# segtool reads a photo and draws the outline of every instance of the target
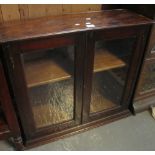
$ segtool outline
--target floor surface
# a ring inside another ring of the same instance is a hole
[[[150,113],[148,111],[137,114],[136,116],[131,116],[109,124],[96,128],[83,133],[79,134],[51,143],[37,147],[30,150],[35,151],[66,151],[70,151],[75,150],[73,151],[98,150],[127,150],[125,151],[132,150],[136,150],[134,151],[143,150],[155,150],[155,121],[152,117]],[[0,150],[14,150],[13,147],[6,142],[4,141],[0,141]]]

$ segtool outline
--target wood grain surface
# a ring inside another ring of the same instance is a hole
[[[27,39],[31,39],[39,37],[56,35],[59,34],[64,34],[74,32],[86,31],[88,30],[107,29],[121,27],[127,27],[132,26],[145,25],[153,22],[150,19],[127,10],[112,10],[110,11],[103,11],[87,13],[81,13],[69,14],[52,17],[41,18],[30,20],[21,21],[1,24],[0,29],[0,42],[4,42]]]

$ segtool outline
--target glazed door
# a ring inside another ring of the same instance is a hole
[[[19,113],[24,131],[27,138],[31,138],[45,134],[56,133],[63,130],[77,125],[81,123],[81,116],[82,94],[82,72],[83,55],[84,45],[83,34],[75,34],[77,35],[72,35],[53,37],[54,38],[41,39],[19,43],[15,45],[12,45],[9,49],[10,63],[12,67],[13,82],[16,102]]]
[[[143,52],[143,47],[140,45],[144,45],[144,33],[142,30],[135,28],[124,28],[120,29],[113,29],[109,31],[103,30],[88,33],[87,42],[88,47],[87,48],[87,61],[85,65],[85,70],[86,74],[85,75],[84,102],[83,121],[85,122],[107,117],[114,115],[128,108],[133,91],[134,85],[136,79],[137,73],[142,56]]]
[[[145,56],[143,64],[140,75],[137,87],[136,90],[137,88],[135,95],[135,99],[133,100],[137,101],[154,95],[155,93],[155,62],[155,24],[154,24],[151,29],[149,36],[149,38],[147,48],[147,54]]]
[[[140,80],[139,78],[138,86],[136,91],[135,98],[136,101],[142,99],[152,96],[155,94],[155,79],[154,81],[155,77],[155,59],[149,59],[145,61],[143,65],[142,71],[140,75]]]

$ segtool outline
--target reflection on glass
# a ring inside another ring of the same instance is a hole
[[[150,92],[151,91],[155,90],[155,63],[149,63],[151,64],[146,64],[146,67],[145,65],[144,69],[142,73],[142,77],[141,75],[142,79],[142,83],[140,85],[140,92],[141,94]]]
[[[23,54],[25,74],[27,84],[29,99],[31,103],[35,123],[37,128],[60,123],[67,121],[72,120],[74,116],[74,101],[73,103],[74,93],[74,45],[69,47],[57,48],[44,51],[37,51],[26,53],[28,54]]]
[[[121,100],[123,93],[124,88],[127,75],[128,68],[130,59],[132,53],[133,45],[133,39],[124,39],[126,40],[122,40],[106,41],[107,42],[101,41],[97,41],[95,45],[94,69],[93,79],[92,90],[91,98],[90,111],[92,113],[103,111],[112,108],[119,106],[121,104]]]
[[[155,52],[155,46],[154,46],[151,51],[151,54],[154,54]]]

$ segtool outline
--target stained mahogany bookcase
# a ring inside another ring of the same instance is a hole
[[[6,69],[12,86],[15,103],[21,124],[22,131],[23,145],[28,148],[34,146],[69,135],[127,116],[130,114],[129,107],[133,94],[137,77],[144,53],[144,49],[149,28],[152,23],[150,19],[127,10],[112,10],[110,11],[92,12],[88,13],[68,14],[56,17],[49,17],[6,24],[2,25],[0,31],[1,37],[0,41],[3,49],[2,53],[3,59],[7,65]]]

